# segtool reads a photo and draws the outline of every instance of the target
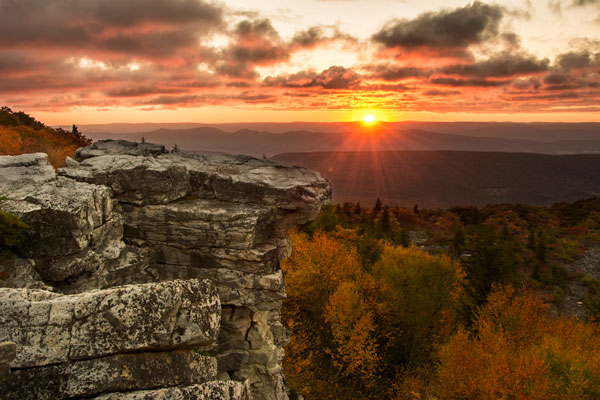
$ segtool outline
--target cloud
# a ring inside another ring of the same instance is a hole
[[[362,80],[361,76],[353,70],[345,68],[341,66],[333,66],[317,74],[311,71],[302,71],[285,76],[271,77],[267,77],[263,82],[265,86],[276,86],[290,88],[303,88],[320,87],[326,89],[346,90],[356,87]]]
[[[117,2],[109,0],[88,0],[84,1],[70,0],[57,1],[21,0],[0,2],[0,35],[3,39],[0,43],[0,49],[17,48],[21,50],[30,49],[41,51],[62,51],[90,56],[98,55],[115,54],[154,59],[189,51],[197,46],[199,39],[213,32],[224,28],[224,10],[220,7],[202,0],[156,0],[149,2],[142,0],[124,0]]]
[[[364,41],[340,31],[337,26],[319,25],[300,27],[290,36],[282,37],[271,21],[258,12],[235,11],[211,0],[60,0],[0,0],[0,102],[15,107],[55,110],[76,106],[105,107],[131,106],[152,109],[186,107],[220,104],[263,104],[272,109],[298,109],[366,107],[432,111],[512,109],[510,98],[520,99],[518,109],[529,109],[546,101],[545,108],[561,107],[566,100],[581,107],[587,107],[600,97],[600,42],[592,38],[572,39],[569,47],[551,63],[548,59],[530,54],[521,45],[519,35],[503,28],[505,19],[525,16],[524,12],[477,1],[464,7],[431,11],[410,19],[394,19]],[[312,61],[333,60],[319,66],[300,64],[305,60]],[[579,0],[575,6],[592,6],[600,1]],[[273,71],[263,80],[258,72]],[[341,52],[345,57],[328,57]],[[563,2],[565,9],[573,3]]]
[[[396,81],[408,78],[429,76],[431,72],[423,68],[412,66],[396,66],[388,64],[380,65],[373,66],[366,66],[366,69],[372,71],[372,78],[377,78],[389,81]]]
[[[234,28],[232,41],[229,46],[219,52],[217,61],[215,67],[217,73],[232,77],[249,79],[253,79],[258,76],[254,70],[254,66],[263,66],[285,61],[289,59],[290,55],[286,45],[273,27],[268,19],[258,19],[256,20],[244,20],[238,23]]]
[[[451,75],[468,76],[483,78],[492,77],[508,77],[540,73],[548,70],[550,60],[546,59],[541,60],[531,55],[509,54],[498,54],[486,60],[470,64],[456,64],[447,66],[440,69],[440,72]]]
[[[562,15],[562,9],[561,0],[548,0],[547,5],[547,6],[551,12],[557,15]]]
[[[372,36],[372,40],[382,45],[386,48],[392,48],[407,51],[423,49],[429,49],[442,54],[464,54],[467,47],[471,45],[480,43],[499,34],[501,20],[503,16],[503,9],[496,5],[488,5],[477,1],[462,8],[425,13],[412,20],[394,20]]]
[[[497,87],[505,85],[510,81],[492,81],[484,79],[465,79],[443,78],[431,78],[430,82],[437,85],[456,87]]]
[[[357,44],[357,39],[350,35],[342,32],[339,29],[328,26],[312,26],[305,30],[295,33],[289,44],[290,50],[292,51],[296,49],[307,48],[312,48],[322,44],[337,41],[342,41]]]
[[[457,95],[461,93],[460,91],[450,90],[445,90],[431,89],[423,92],[422,93],[426,96],[448,96]]]
[[[600,64],[600,53],[598,53],[594,56],[588,51],[581,51],[579,52],[570,52],[561,54],[557,57],[556,64],[560,66],[563,70],[568,70],[585,68],[596,64]]]
[[[596,5],[600,5],[600,0],[574,0],[572,4],[574,6],[581,6]]]

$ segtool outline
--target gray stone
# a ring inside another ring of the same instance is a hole
[[[112,203],[110,190],[105,187],[78,182],[68,179],[60,178],[43,185],[34,184],[20,185],[16,187],[0,184],[0,194],[7,199],[0,204],[4,211],[17,215],[21,220],[34,229],[25,230],[25,240],[16,251],[31,258],[64,256],[80,251],[89,246],[91,241],[100,241],[110,234],[105,226],[112,218]],[[114,237],[121,237],[117,226],[117,231],[112,233]]]
[[[49,182],[56,179],[56,174],[53,167],[49,164],[48,157],[45,153],[34,153],[15,156],[0,156],[0,187],[5,186],[9,186],[13,188],[19,186],[33,183],[38,184]]]
[[[10,370],[9,365],[16,356],[16,344],[12,342],[0,342],[0,384],[8,378],[10,374]]]
[[[73,295],[65,295],[39,290],[13,289],[0,289],[0,309],[5,310],[0,318],[0,340],[11,340],[18,344],[17,357],[10,366],[20,368],[45,365],[127,352],[169,348],[212,347],[217,338],[219,326],[220,304],[214,285],[207,281],[189,280],[125,286]]]
[[[63,399],[83,396],[87,397],[104,393],[127,391],[196,384],[214,380],[216,376],[216,359],[187,351],[122,354],[49,366],[41,368],[14,369],[10,379],[2,388],[2,398],[6,400],[37,399]]]
[[[103,155],[85,159],[76,167],[66,167],[59,170],[59,174],[76,180],[110,187],[119,201],[140,205],[166,203],[185,197],[191,190],[189,173],[185,165],[181,163],[174,163],[166,155],[162,157],[144,157],[129,155]]]
[[[0,255],[0,287],[39,289],[51,291],[55,289],[44,282],[41,276],[35,268],[35,261],[32,259],[23,259],[6,251],[3,255]]]
[[[204,347],[218,360],[219,378],[238,380],[170,388],[166,381],[145,390],[109,388],[105,391],[127,391],[102,395],[106,398],[175,398],[246,398],[284,400],[288,398],[282,373],[283,346],[288,342],[288,333],[281,321],[280,307],[285,294],[280,262],[292,252],[287,232],[293,225],[313,219],[332,193],[329,183],[315,172],[245,156],[206,154],[165,153],[164,147],[120,141],[102,141],[76,152],[56,178],[43,156],[0,161],[0,168],[11,170],[10,176],[27,176],[16,191],[16,185],[0,183],[0,191],[13,197],[1,204],[29,221],[32,228],[13,262],[0,263],[0,286],[50,289],[45,291],[21,289],[0,291],[0,305],[11,323],[0,322],[0,339],[13,337],[20,345],[15,366],[33,371],[46,383],[50,374],[132,352],[151,352],[160,358],[177,348]],[[207,278],[216,286],[181,291],[172,288]],[[195,329],[208,334],[189,333]]]
[[[126,393],[114,393],[95,397],[96,400],[250,400],[251,398],[247,382],[225,381],[211,381],[203,384],[183,387],[178,387],[147,391],[142,391]]]
[[[162,154],[167,152],[164,145],[148,143],[138,143],[121,140],[100,140],[87,147],[77,149],[74,156],[76,161],[82,161],[86,159],[103,155],[120,154],[145,156]]]

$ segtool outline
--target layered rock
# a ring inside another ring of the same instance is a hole
[[[219,332],[213,331],[216,343],[210,350],[217,360],[216,375],[203,380],[191,370],[167,381],[147,384],[129,383],[86,393],[128,392],[127,398],[204,398],[218,392],[225,398],[242,398],[250,393],[257,399],[286,399],[281,364],[287,334],[280,317],[281,301],[285,293],[279,262],[291,251],[287,233],[291,226],[314,218],[320,206],[330,195],[330,186],[319,174],[300,168],[283,166],[245,156],[169,154],[160,146],[116,141],[102,141],[78,151],[57,176],[45,167],[43,155],[0,158],[0,168],[12,168],[9,174],[0,174],[0,195],[9,199],[0,205],[4,210],[17,214],[32,227],[16,258],[1,261],[0,282],[3,286],[28,289],[14,290],[5,289],[0,298],[12,299],[9,308],[15,310],[15,320],[35,319],[26,305],[36,303],[36,307],[66,307],[65,322],[77,320],[74,305],[85,300],[96,324],[123,328],[123,323],[114,319],[113,306],[129,316],[158,306],[154,302],[168,302],[175,297],[173,285],[186,286],[190,301],[181,298],[178,311],[220,322]],[[115,343],[112,350],[104,351],[101,345],[82,353],[76,351],[66,357],[48,356],[55,365],[39,376],[67,376],[84,365],[111,365],[110,357],[123,356],[124,352],[143,352],[151,349],[168,350],[192,345],[210,347],[208,338],[196,333],[191,340],[162,342],[143,336],[132,339],[139,346],[128,348],[116,335],[106,342]],[[0,340],[14,340],[23,347],[12,367],[39,366],[44,355],[27,354],[29,342],[5,330]],[[173,315],[164,303],[164,312],[159,312],[146,324],[147,328],[173,326]],[[28,323],[32,332],[44,325],[53,326],[44,310],[37,321]],[[150,299],[142,293],[161,291],[171,294]],[[114,298],[112,305],[93,301],[105,295]],[[215,312],[211,299],[217,292],[221,304]],[[80,396],[75,389],[64,389],[64,397]],[[19,168],[26,168],[25,178],[18,180]],[[15,379],[28,379],[23,369]],[[156,388],[189,385],[182,389]],[[63,387],[81,387],[72,382]],[[116,373],[105,370],[103,377]]]

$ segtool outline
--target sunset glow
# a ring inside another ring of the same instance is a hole
[[[363,120],[367,109],[376,121],[420,120],[437,121],[600,121],[600,4],[596,1],[554,2],[505,0],[501,4],[476,1],[405,1],[375,0],[333,1],[311,0],[286,4],[286,8],[279,8],[270,0],[257,0],[250,6],[243,0],[208,1],[156,0],[140,9],[139,2],[126,0],[111,8],[102,0],[88,0],[80,7],[68,7],[69,2],[0,2],[0,34],[5,38],[0,45],[0,104],[27,112],[50,123],[152,122],[332,121]]]
[[[375,122],[375,118],[372,114],[368,114],[364,116],[363,121],[367,124],[371,124]]]

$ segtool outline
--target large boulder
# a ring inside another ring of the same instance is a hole
[[[35,368],[15,369],[4,387],[4,400],[41,399],[66,399],[107,393],[196,384],[216,380],[216,360],[190,351],[174,351],[170,352],[134,353],[121,354],[48,366],[44,368]]]
[[[73,295],[66,295],[40,290],[14,289],[0,288],[0,308],[4,311],[0,318],[0,340],[11,340],[17,344],[17,354],[11,365],[12,369],[46,365],[106,356],[125,352],[183,348],[211,348],[215,344],[219,330],[220,302],[214,286],[209,281],[187,280],[125,286]]]

